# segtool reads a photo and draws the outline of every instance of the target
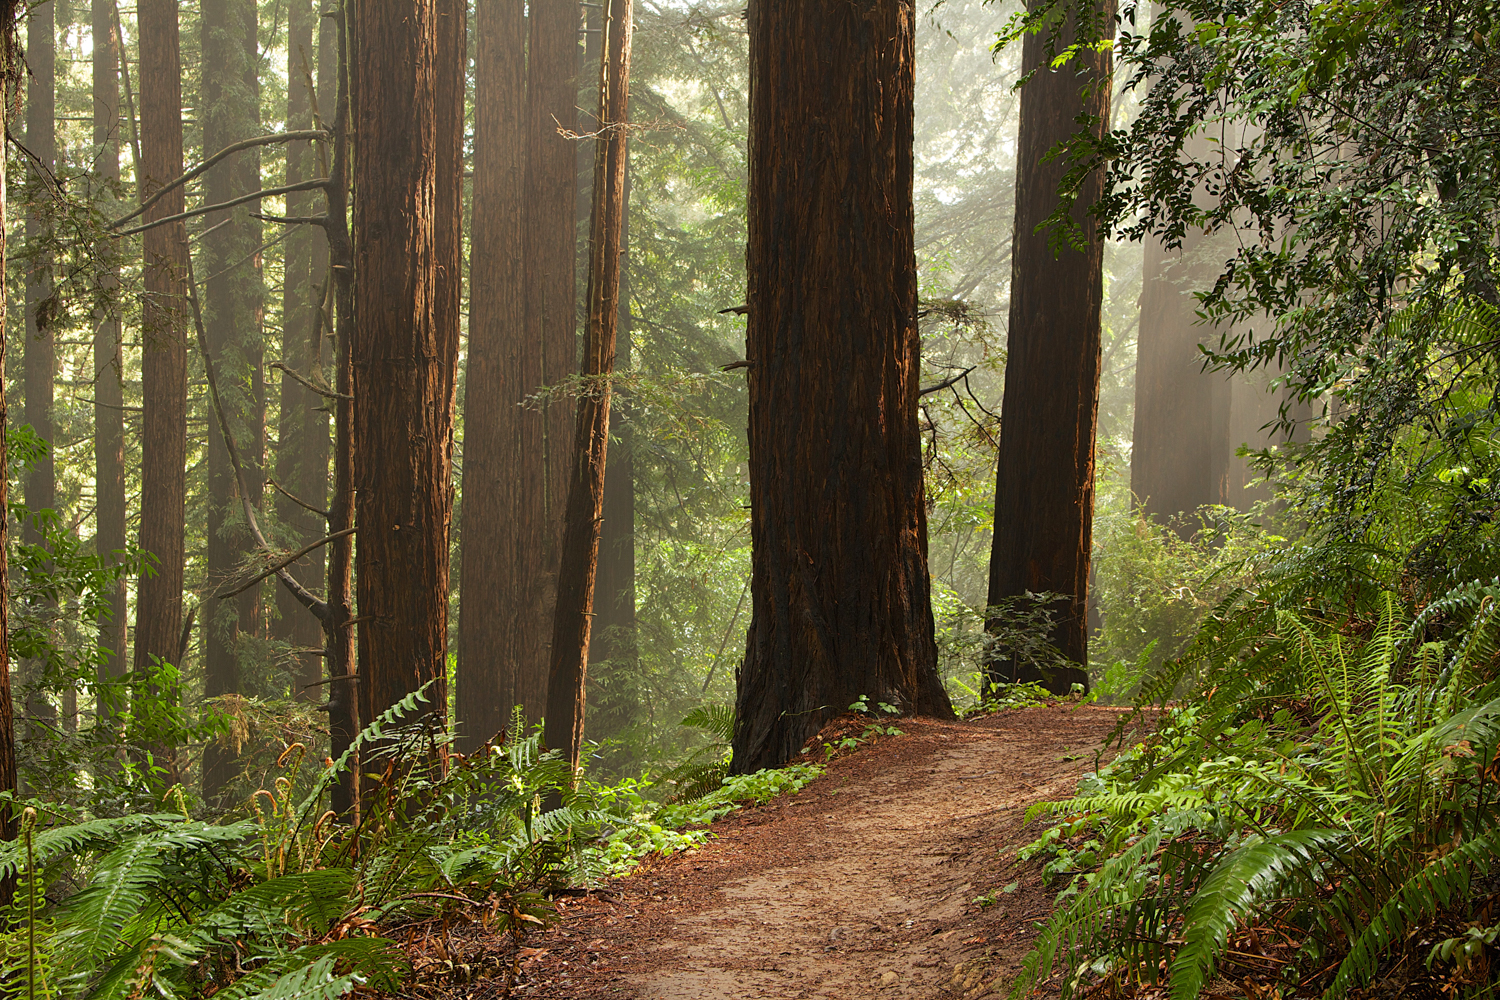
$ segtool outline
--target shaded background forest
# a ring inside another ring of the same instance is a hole
[[[747,52],[742,6],[644,3],[636,10],[629,171],[626,346],[622,336],[589,695],[588,731],[616,772],[678,757],[693,739],[678,723],[699,704],[730,702],[750,614],[744,371],[722,369],[744,355],[744,290]],[[98,70],[92,59],[95,9],[61,0],[38,7],[25,25],[27,135],[11,147],[13,243],[7,391],[14,423],[46,428],[51,462],[20,442],[10,474],[29,507],[55,510],[51,555],[75,554],[77,593],[43,592],[18,576],[14,613],[54,636],[52,664],[23,661],[17,678],[33,717],[72,731],[75,714],[88,712],[59,677],[93,671],[98,601],[117,588],[87,556],[99,547],[95,454],[109,411],[123,416],[123,482],[130,540],[140,515],[140,255],[121,252],[118,290],[94,283],[105,245],[76,239],[130,203],[140,146],[135,104],[141,68],[133,10],[105,10],[121,37],[119,181],[111,181],[93,121]],[[1091,621],[1093,677],[1105,696],[1123,696],[1143,657],[1158,662],[1233,582],[1235,559],[1261,538],[1265,499],[1238,445],[1265,446],[1277,406],[1261,385],[1201,373],[1194,342],[1211,337],[1190,294],[1216,272],[1190,266],[1198,247],[1172,267],[1158,246],[1112,242],[1106,254]],[[957,703],[975,700],[982,649],[1010,269],[1019,50],[991,51],[1015,6],[960,0],[919,12],[916,129],[916,240],[923,306],[923,385],[951,384],[922,398],[934,602],[945,677]],[[307,323],[327,262],[320,232],[273,220],[306,214],[310,196],[288,194],[236,209],[236,226],[222,230],[223,213],[189,220],[189,234],[231,398],[232,419],[275,544],[290,552],[321,534],[310,508],[326,507],[330,405],[285,370],[329,387],[333,349]],[[190,350],[185,608],[197,608],[184,648],[182,706],[191,718],[209,698],[234,721],[231,742],[313,734],[322,726],[318,627],[268,581],[229,601],[212,596],[248,573],[250,547],[197,353]],[[307,126],[332,105],[331,32],[307,0],[181,4],[184,146],[189,167],[235,139]],[[188,186],[187,208],[309,177],[311,143],[271,145]],[[449,650],[458,649],[463,551],[465,367],[460,363]],[[1179,411],[1137,413],[1136,354],[1143,318],[1171,358],[1151,376]],[[579,142],[577,220],[579,317],[584,309],[592,152]],[[1132,438],[1154,435],[1176,453],[1190,423],[1205,453],[1132,470]],[[100,354],[99,316],[118,315],[123,347],[116,363]],[[298,579],[321,578],[321,551],[298,562]],[[591,21],[585,5],[577,57],[588,68]],[[464,155],[473,157],[472,61]],[[55,151],[47,152],[47,94],[54,95]],[[1128,93],[1115,100],[1117,124],[1133,113]],[[55,344],[53,358],[40,348],[38,319]],[[597,101],[585,85],[578,107]]]

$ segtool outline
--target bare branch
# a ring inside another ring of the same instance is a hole
[[[326,140],[330,135],[321,128],[280,133],[256,137],[231,144],[158,190],[143,202],[138,208],[127,215],[110,223],[107,228],[114,229],[145,212],[169,192],[199,176],[226,157],[240,151],[258,146],[287,142],[311,140]]]
[[[276,490],[294,503],[315,514],[328,518],[329,512],[318,508],[294,495],[269,476],[266,481]]]
[[[293,370],[281,362],[273,362],[268,365],[269,368],[280,370],[308,389],[326,398],[335,399],[353,399],[351,395],[339,393],[317,384]]]
[[[354,534],[358,528],[350,527],[317,540],[292,553],[247,581],[229,590],[218,592],[214,596],[219,599],[228,599],[244,592],[268,577],[281,571],[308,553],[339,538]]]
[[[326,189],[329,179],[325,177],[313,179],[295,184],[263,189],[226,201],[201,207],[174,215],[165,217],[125,230],[120,231],[117,235],[123,237],[140,233],[160,225],[195,217],[273,196],[301,191]]]
[[[934,385],[927,387],[921,389],[919,395],[925,395],[940,391],[949,387],[966,378],[976,368],[972,366],[959,373]]]

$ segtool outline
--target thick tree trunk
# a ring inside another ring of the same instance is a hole
[[[124,550],[128,541],[124,473],[123,355],[119,306],[116,299],[120,285],[120,270],[113,243],[100,248],[108,262],[97,277],[106,305],[96,317],[94,352],[94,392],[96,523],[95,549],[100,558]],[[93,137],[97,172],[105,182],[119,181],[120,125],[118,74],[120,39],[115,27],[115,0],[92,0]],[[109,609],[99,622],[99,645],[108,653],[98,666],[100,681],[124,675],[126,659],[126,582],[122,577],[111,587],[108,598]],[[101,718],[110,718],[112,706],[106,701],[99,706]]]
[[[565,749],[574,771],[578,772],[584,726],[589,643],[605,484],[611,396],[618,319],[626,163],[628,100],[632,23],[632,0],[609,0],[603,21],[597,147],[593,185],[587,329],[576,419],[575,457],[559,566],[558,589],[552,641],[545,737],[548,748]]]
[[[579,8],[576,0],[533,0],[529,8],[527,156],[527,191],[523,234],[526,290],[526,339],[541,349],[541,377],[547,386],[558,386],[576,372],[576,154],[573,143],[558,134],[558,128],[572,130],[576,126]],[[560,395],[549,401],[544,411],[541,478],[544,494],[538,541],[541,546],[541,615],[536,619],[535,664],[517,677],[517,700],[530,711],[546,702],[549,665],[548,643],[556,598],[557,576],[564,510],[572,470],[573,408],[568,398]],[[521,475],[534,474],[529,467]]]
[[[137,622],[132,669],[143,674],[155,672],[157,662],[176,664],[180,658],[183,572],[186,416],[186,302],[187,242],[184,224],[176,221],[146,230],[144,242],[142,481],[139,546],[156,559],[154,571],[143,574],[137,588]],[[140,48],[151,57],[141,61],[140,92],[142,195],[147,197],[183,171],[180,56],[176,0],[139,0],[137,11]],[[145,214],[146,223],[183,212],[183,188],[178,187],[153,205]],[[174,774],[175,765],[158,760]],[[157,747],[155,753],[169,753],[171,748]]]
[[[48,449],[25,475],[25,507],[32,512],[56,507],[53,412],[55,364],[53,257],[48,250],[37,253],[25,278],[25,338],[23,346],[24,418]],[[53,200],[56,165],[55,112],[55,35],[54,2],[47,0],[33,8],[28,19],[26,58],[30,77],[26,89],[26,145],[39,163],[29,165],[34,178],[25,229],[26,244],[33,249],[51,240],[48,205]],[[28,717],[55,726],[58,711],[39,687],[43,663],[32,661],[22,664]],[[30,519],[23,521],[22,539],[29,544],[42,544],[42,535]],[[45,600],[36,612],[49,617],[55,614],[55,602]]]
[[[254,202],[205,217],[208,227],[228,223],[202,238],[202,268],[206,331],[223,389],[222,401],[242,458],[251,504],[259,508],[263,477],[264,403],[260,321],[262,292],[256,250],[261,241],[261,225],[249,215],[260,210]],[[230,144],[259,134],[259,102],[257,20],[255,0],[203,0],[201,21],[203,62],[201,89],[204,158]],[[236,478],[226,443],[216,421],[208,422],[208,527],[206,543],[207,590],[212,593],[235,578],[246,556],[255,549],[240,516]],[[239,693],[240,633],[253,631],[261,587],[253,587],[233,600],[213,601],[205,608],[205,697]],[[231,200],[259,189],[259,151],[252,148],[223,161],[205,175],[204,198],[210,204]],[[218,796],[235,773],[235,759],[215,742],[204,751],[203,794],[209,801]]]
[[[276,493],[275,513],[284,544],[306,543],[328,532],[327,518],[298,504],[327,509],[330,447],[327,400],[284,373],[281,378],[276,479],[284,491]],[[327,264],[327,240],[316,226],[294,226],[285,238],[281,360],[298,373],[328,384],[324,346]],[[318,650],[323,629],[286,588],[276,588],[277,619],[271,634],[293,648],[296,665],[292,695],[301,700],[321,703],[327,694],[319,684],[323,674],[323,658]],[[312,67],[318,63],[313,44],[316,6],[313,0],[291,0],[288,16],[287,129],[299,130],[313,127]],[[317,166],[318,152],[310,141],[286,145],[286,184],[291,185],[326,173]],[[310,591],[319,589],[325,573],[325,552],[321,547],[289,567],[294,578]],[[310,191],[286,195],[287,215],[304,218],[316,214],[322,199]]]
[[[465,401],[464,488],[456,698],[459,748],[469,752],[505,727],[515,704],[525,704],[529,720],[539,721],[545,704],[536,695],[545,689],[535,675],[541,606],[537,584],[540,570],[542,420],[539,412],[523,405],[526,394],[541,383],[541,345],[526,340],[522,230],[525,165],[525,0],[482,0],[476,7],[474,165],[470,266],[470,310]]]
[[[448,186],[456,182],[449,138],[438,133],[458,123],[445,104],[462,85],[439,77],[463,74],[448,32],[457,9],[444,0],[414,0],[400,4],[362,2],[353,7],[355,116],[359,153],[355,160],[355,257],[358,285],[352,346],[354,410],[353,477],[358,528],[359,688],[361,715],[367,721],[429,681],[431,713],[441,721],[446,707],[445,672],[453,396],[458,335],[449,301],[451,279],[439,275],[440,264],[456,279],[456,269],[447,258],[458,220],[438,223],[437,214],[457,204]]]
[[[1052,691],[1067,692],[1073,683],[1087,684],[1086,609],[1094,492],[1094,456],[1099,386],[1103,248],[1093,218],[1085,211],[1100,196],[1101,175],[1090,176],[1079,193],[1077,215],[1087,250],[1049,247],[1049,231],[1036,229],[1053,212],[1066,165],[1062,157],[1044,163],[1045,154],[1075,132],[1075,117],[1084,112],[1108,122],[1110,53],[1081,52],[1060,71],[1046,70],[1048,40],[1045,32],[1025,35],[1021,72],[1035,74],[1022,89],[1008,350],[1002,411],[989,598],[991,607],[1026,593],[1058,593],[1053,644],[1078,667],[1042,672],[1035,664],[1014,662],[999,651],[988,673],[994,681],[1040,680]]]
[[[738,687],[733,769],[741,774],[787,762],[824,723],[862,695],[896,705],[904,713],[952,715],[936,669],[917,407],[920,358],[913,234],[914,10],[901,0],[864,0],[832,5],[810,0],[763,0],[750,6],[751,174],[749,194],[749,432],[753,559],[753,617]]]

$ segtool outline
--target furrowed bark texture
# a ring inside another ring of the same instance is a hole
[[[222,385],[222,402],[241,456],[252,505],[260,504],[264,448],[263,350],[261,344],[262,292],[256,250],[261,241],[262,226],[249,216],[260,209],[252,202],[205,217],[207,227],[228,223],[203,237],[201,254],[202,296],[208,341]],[[257,18],[254,0],[206,0],[202,5],[202,85],[203,157],[259,133],[259,104]],[[238,487],[227,444],[216,420],[208,424],[208,525],[205,558],[208,591],[218,590],[238,576],[244,558],[256,550],[239,510]],[[211,601],[204,609],[205,648],[204,693],[207,698],[240,692],[238,663],[240,633],[254,630],[260,586],[233,599]],[[210,205],[248,194],[260,188],[260,150],[251,148],[221,162],[204,175],[204,198]],[[233,755],[215,741],[204,748],[203,793],[209,800],[220,794],[236,770]]]
[[[603,22],[598,123],[604,134],[597,141],[593,188],[587,328],[582,371],[586,383],[577,405],[574,471],[570,487],[558,578],[559,582],[551,650],[545,739],[548,748],[565,749],[574,771],[578,771],[584,726],[589,643],[605,486],[612,376],[616,350],[626,165],[628,100],[632,23],[632,0],[608,0]]]
[[[541,383],[541,345],[526,340],[522,232],[525,167],[525,0],[479,0],[475,18],[475,123],[470,268],[470,311],[465,402],[464,487],[456,697],[459,748],[468,753],[505,727],[513,705],[524,704],[529,722],[541,719],[543,684],[535,675],[541,606],[539,588],[542,497],[542,417],[536,409],[523,406],[525,393]]]
[[[527,158],[527,190],[523,233],[526,291],[526,340],[540,346],[543,383],[555,387],[576,372],[575,212],[577,164],[574,144],[558,133],[559,128],[573,130],[576,125],[579,7],[575,0],[534,0],[529,7]],[[542,607],[535,626],[535,665],[518,677],[517,700],[529,707],[546,703],[549,662],[548,644],[556,596],[558,562],[565,505],[572,467],[573,406],[561,395],[546,405],[543,422],[543,467],[539,470],[544,491],[540,530]]]
[[[438,73],[458,67],[440,67],[439,2],[422,0],[398,4],[363,0],[353,7],[355,115],[355,258],[358,287],[352,345],[353,385],[353,483],[359,539],[357,551],[358,664],[361,717],[367,721],[430,680],[430,709],[440,721],[446,706],[445,678],[453,370],[456,363],[457,332],[439,326],[447,313],[438,272],[440,246],[435,215],[444,201],[438,174],[447,159],[439,151],[438,126],[449,117],[440,111]]]
[[[938,676],[929,596],[926,526],[917,417],[919,361],[912,191],[914,12],[909,3],[887,0],[827,4],[811,0],[762,0],[750,5],[751,175],[749,192],[748,321],[753,616],[738,686],[733,768],[740,773],[783,764],[827,721],[862,694],[897,705],[905,713],[952,715]]]
[[[282,362],[302,374],[328,384],[324,336],[325,283],[327,276],[327,240],[319,226],[294,226],[285,236]],[[276,479],[285,490],[312,507],[326,509],[328,501],[329,429],[328,400],[283,373],[281,378]],[[277,617],[271,634],[298,651],[293,696],[308,702],[321,702],[329,693],[318,685],[323,673],[323,657],[316,651],[324,635],[319,623],[285,587],[275,589]],[[287,128],[295,131],[313,127],[311,74],[316,61],[313,41],[317,10],[312,0],[291,0],[288,11]],[[273,510],[285,545],[305,543],[328,533],[327,519],[277,492]],[[319,152],[310,141],[286,144],[286,184],[326,175],[317,165]],[[288,568],[295,579],[311,592],[322,590],[326,553],[320,547]],[[324,199],[310,191],[286,195],[287,216],[306,217],[317,214]],[[319,111],[329,116],[331,106]]]
[[[119,306],[115,299],[120,287],[120,272],[115,245],[100,248],[107,261],[97,278],[101,290],[111,303],[96,318],[94,350],[94,395],[96,520],[95,551],[101,558],[125,549],[128,540],[124,474],[123,360]],[[92,0],[93,139],[97,173],[106,181],[119,181],[120,117],[118,78],[119,36],[115,29],[115,0]],[[98,645],[109,652],[98,666],[100,680],[123,675],[126,661],[126,581],[121,577],[108,592],[108,612],[99,619]],[[102,717],[110,717],[112,706],[106,701],[98,708]]]
[[[1048,231],[1036,229],[1054,210],[1066,165],[1063,158],[1042,162],[1047,152],[1073,134],[1081,111],[1108,121],[1110,55],[1094,52],[1077,55],[1063,71],[1039,71],[1022,89],[1008,350],[999,449],[989,605],[1027,593],[1056,592],[1054,646],[1073,663],[1086,665],[1086,609],[1094,491],[1094,456],[1100,362],[1100,313],[1102,301],[1102,243],[1086,208],[1099,198],[1102,175],[1090,177],[1079,194],[1076,215],[1083,229],[1087,250],[1051,249]],[[1056,670],[1044,678],[1034,666],[998,659],[989,671],[992,680],[1038,680],[1065,694],[1073,683],[1088,683],[1084,667]],[[1027,34],[1023,48],[1023,75],[1045,65],[1047,40],[1044,32]]]
[[[149,229],[144,236],[143,393],[140,547],[156,559],[155,573],[144,573],[138,585],[133,669],[141,674],[153,671],[155,659],[175,664],[179,658],[183,579],[186,413],[187,240],[184,224],[176,221]],[[175,0],[140,0],[137,11],[140,46],[152,56],[140,62],[140,129],[142,144],[142,194],[147,197],[183,171],[181,84],[177,6]],[[145,215],[146,222],[181,213],[185,205],[181,186],[155,203]]]

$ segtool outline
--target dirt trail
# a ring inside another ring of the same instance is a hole
[[[740,998],[975,997],[990,994],[1008,980],[1052,903],[1034,868],[1014,861],[1014,849],[1036,836],[1021,829],[1025,808],[1034,801],[1069,796],[1119,716],[1111,709],[1046,707],[970,722],[902,721],[903,732],[831,763],[825,775],[798,793],[715,824],[716,839],[701,849],[647,867],[589,897],[566,901],[559,926],[528,938],[511,996],[554,998],[634,997],[655,1000]],[[993,892],[996,902],[981,907],[975,898]]]

